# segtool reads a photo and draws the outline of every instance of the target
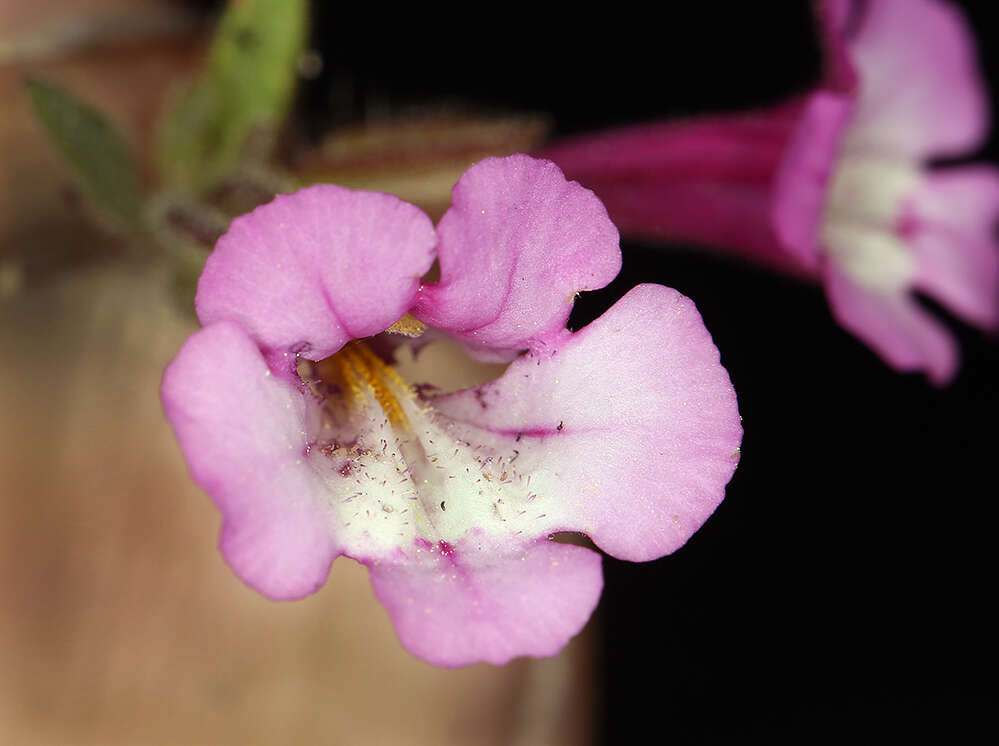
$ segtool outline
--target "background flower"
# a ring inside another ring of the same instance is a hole
[[[999,248],[995,234],[999,208],[999,171],[989,166],[929,169],[930,159],[967,155],[982,145],[987,128],[986,92],[977,68],[972,35],[955,7],[939,0],[875,0],[869,3],[827,2],[816,4],[828,72],[817,90],[770,108],[741,114],[637,126],[578,139],[543,151],[600,194],[625,234],[706,243],[823,283],[836,319],[899,370],[922,370],[938,385],[952,380],[959,358],[950,333],[918,304],[913,292],[922,291],[969,322],[990,330],[999,325]]]

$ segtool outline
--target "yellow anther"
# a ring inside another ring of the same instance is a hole
[[[412,390],[401,377],[362,342],[356,340],[347,344],[338,352],[318,364],[319,375],[327,382],[339,388],[348,408],[355,408],[367,394],[373,396],[380,406],[392,427],[408,430],[409,422],[398,396],[412,396]]]

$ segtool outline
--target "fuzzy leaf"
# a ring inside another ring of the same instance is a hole
[[[102,214],[122,226],[133,228],[139,224],[143,199],[140,182],[128,144],[112,123],[98,111],[53,82],[34,77],[27,82],[27,89],[35,115],[52,143],[68,165],[76,181]]]

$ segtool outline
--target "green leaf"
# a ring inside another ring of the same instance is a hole
[[[306,39],[307,0],[230,0],[220,22],[201,75],[178,99],[160,131],[159,158],[162,171],[172,185],[194,192],[202,191],[231,172],[246,149],[251,137],[259,133],[274,134],[282,124],[292,98],[297,77],[297,65]]]
[[[102,214],[121,226],[135,229],[140,223],[143,196],[139,178],[127,143],[111,122],[95,109],[51,81],[35,78],[27,81],[27,90],[36,116],[50,139],[69,167],[76,181]]]

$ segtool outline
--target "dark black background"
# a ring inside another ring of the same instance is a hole
[[[602,634],[601,742],[693,744],[939,742],[970,743],[995,733],[994,566],[999,344],[952,319],[964,356],[962,371],[950,388],[934,389],[921,376],[897,374],[833,321],[821,289],[698,251],[624,241],[624,272],[608,289],[583,296],[572,319],[580,327],[638,282],[660,282],[695,299],[738,392],[745,430],[742,460],[723,505],[691,541],[674,555],[645,565],[605,559],[606,587],[597,618]],[[354,120],[368,110],[451,102],[487,111],[531,111],[551,114],[558,135],[651,118],[764,105],[808,86],[818,77],[819,57],[807,2],[661,4],[662,17],[610,3],[556,18],[538,16],[538,9],[496,5],[434,12],[424,5],[403,15],[317,2],[316,41],[327,62],[322,75],[307,88],[302,101],[314,128]],[[990,86],[998,87],[996,37],[984,3],[961,3],[976,30]],[[977,157],[996,160],[996,138]]]

